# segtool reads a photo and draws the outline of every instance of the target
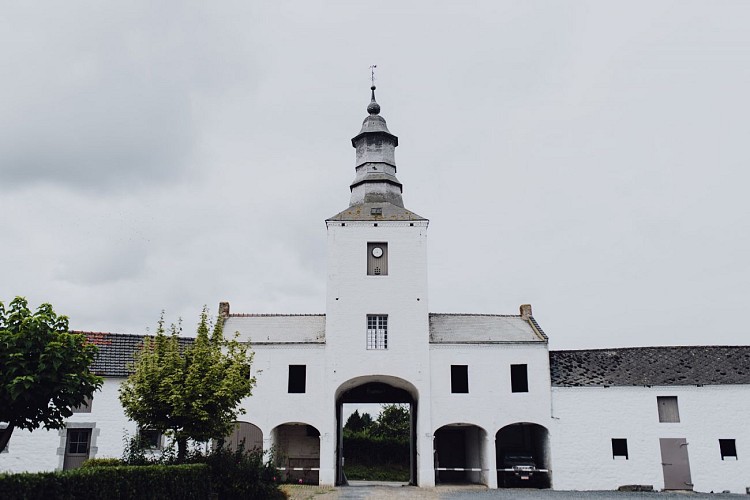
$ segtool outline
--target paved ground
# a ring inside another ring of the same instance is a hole
[[[353,486],[333,488],[322,488],[310,486],[301,486],[287,485],[283,487],[291,500],[386,500],[397,499],[430,500],[469,500],[473,499],[528,500],[538,499],[563,500],[639,500],[643,499],[660,500],[695,500],[748,499],[748,495],[730,494],[688,493],[629,493],[608,491],[604,492],[555,491],[528,489],[505,489],[489,490],[482,486],[441,486],[434,488],[420,488],[401,486],[396,483],[354,482]]]

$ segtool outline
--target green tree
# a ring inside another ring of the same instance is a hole
[[[7,427],[0,432],[0,451],[6,446],[15,428],[33,430],[43,426],[47,429],[58,429],[64,426],[65,419],[72,415],[74,407],[84,404],[102,384],[102,379],[90,372],[90,367],[94,361],[97,350],[96,346],[87,343],[85,336],[68,332],[68,317],[56,315],[50,304],[41,304],[34,313],[29,309],[27,300],[21,297],[15,297],[6,308],[0,301],[0,422],[7,422]]]
[[[369,413],[364,413],[360,415],[357,409],[349,417],[344,427],[344,430],[352,432],[365,432],[369,430],[372,426],[373,422],[372,418]]]
[[[377,437],[393,438],[404,440],[409,440],[410,436],[410,411],[408,406],[403,404],[387,404],[382,406],[382,410],[371,433]]]
[[[172,325],[168,336],[165,331],[163,313],[154,338],[145,338],[143,348],[137,353],[133,373],[120,387],[120,400],[127,416],[138,423],[141,428],[147,428],[170,434],[177,441],[179,462],[186,457],[188,440],[203,441],[222,438],[229,434],[238,415],[246,413],[239,405],[243,398],[250,396],[256,379],[249,376],[253,353],[235,337],[230,340],[224,340],[222,320],[217,320],[212,332],[207,310],[204,305],[197,328],[197,336],[192,344],[181,348],[179,341],[179,326]]]

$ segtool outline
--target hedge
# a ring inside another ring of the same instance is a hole
[[[344,435],[344,448],[343,453],[347,464],[354,465],[366,465],[399,464],[408,466],[410,462],[410,444],[408,440],[380,437],[373,437],[357,433],[353,433]]]
[[[210,467],[205,464],[178,465],[120,466],[81,468],[67,471],[55,472],[8,474],[0,474],[0,495],[4,498],[24,500],[88,500],[111,499],[115,500],[138,499],[207,499],[210,494]]]

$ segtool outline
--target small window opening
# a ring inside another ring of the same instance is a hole
[[[388,335],[388,315],[367,315],[367,350],[374,350],[387,349]]]
[[[658,396],[657,401],[659,418],[659,422],[664,423],[679,423],[680,421],[678,406],[678,401],[676,396]]]
[[[0,453],[8,453],[9,451],[9,443],[7,443],[5,447],[1,450],[0,449]],[[2,423],[0,425],[0,431],[2,431],[6,429],[8,424]]]
[[[513,364],[510,366],[511,370],[511,388],[513,393],[528,392],[528,381],[527,364]]]
[[[139,435],[141,443],[145,448],[150,449],[161,449],[161,434],[158,430],[145,428],[147,429],[139,429]]]
[[[720,450],[722,461],[728,458],[732,459],[737,460],[737,455],[735,439],[719,439]]]
[[[306,365],[289,365],[288,392],[291,393],[306,393]]]
[[[382,215],[382,208],[378,207],[375,207],[371,208],[371,215]]]
[[[613,459],[620,458],[628,459],[627,439],[619,438],[612,438],[612,449]]]
[[[469,393],[468,382],[468,365],[451,365],[451,393]]]

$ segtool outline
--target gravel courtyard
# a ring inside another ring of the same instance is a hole
[[[431,500],[510,499],[530,500],[535,499],[568,500],[586,499],[595,500],[639,500],[643,499],[680,500],[692,500],[749,499],[749,495],[731,494],[720,494],[685,492],[667,492],[631,493],[608,491],[558,491],[527,489],[503,489],[489,490],[482,486],[441,486],[434,488],[423,488],[362,482],[349,487],[327,488],[287,485],[283,487],[291,500],[385,500],[398,499]]]

